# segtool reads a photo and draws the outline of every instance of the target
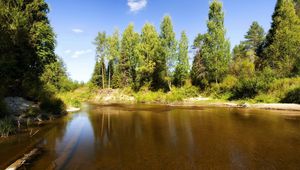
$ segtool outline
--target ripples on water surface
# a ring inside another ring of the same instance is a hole
[[[0,166],[13,159],[23,149],[32,144],[40,142],[43,148],[43,153],[27,168],[39,170],[50,168],[55,164],[56,169],[129,169],[178,169],[182,170],[187,169],[295,169],[300,168],[300,117],[288,116],[291,112],[221,108],[191,108],[142,105],[119,105],[103,106],[91,105],[79,113],[71,114],[65,118],[42,128],[38,134],[31,138],[25,135],[21,135],[0,143]]]

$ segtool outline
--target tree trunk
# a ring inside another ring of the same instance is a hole
[[[111,81],[110,69],[111,69],[109,65],[108,72],[108,88],[110,88],[110,79]]]
[[[104,90],[105,86],[105,81],[104,68],[102,64],[102,87]]]

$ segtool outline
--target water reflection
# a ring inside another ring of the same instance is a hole
[[[29,169],[44,169],[50,167],[56,169],[273,169],[293,169],[300,166],[300,120],[296,118],[286,120],[286,115],[279,114],[269,111],[238,109],[214,108],[190,109],[179,107],[141,105],[120,105],[100,106],[94,105],[79,113],[71,115],[63,121],[58,122],[52,127],[45,130],[39,137],[43,139],[43,147],[45,151]],[[13,142],[5,145],[1,143],[0,155],[10,151],[1,149],[5,146],[16,150],[25,144],[13,146]]]

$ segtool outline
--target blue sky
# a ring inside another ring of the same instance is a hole
[[[130,22],[134,23],[136,31],[140,32],[145,22],[150,22],[155,25],[158,32],[160,23],[164,15],[171,15],[173,21],[174,29],[178,37],[182,30],[186,30],[190,42],[190,46],[197,33],[206,33],[206,24],[210,0],[46,0],[50,7],[50,12],[49,16],[51,24],[57,36],[57,43],[56,52],[64,61],[67,67],[68,72],[72,79],[87,82],[90,78],[94,67],[95,59],[95,47],[92,42],[99,31],[105,31],[110,35],[116,27],[122,32]],[[253,21],[257,21],[263,26],[266,31],[270,28],[271,18],[275,5],[276,0],[222,0],[224,5],[225,17],[225,24],[227,31],[227,36],[231,43],[231,48],[242,40],[250,25]]]

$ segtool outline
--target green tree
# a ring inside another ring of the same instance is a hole
[[[203,46],[204,42],[205,35],[199,34],[198,34],[194,41],[193,46],[194,51],[195,49],[195,54],[194,58],[190,75],[191,77],[192,85],[202,87],[206,87],[208,84],[207,77],[206,79],[207,73],[204,63],[201,51]]]
[[[270,29],[263,46],[263,50],[261,54],[259,54],[260,58],[258,65],[259,68],[262,69],[267,66],[271,67],[273,69],[277,71],[277,76],[282,77],[291,76],[299,74],[300,67],[298,63],[300,56],[300,21],[299,17],[295,13],[294,3],[290,0],[279,0],[276,5],[274,13],[272,17],[273,21]]]
[[[210,6],[209,14],[209,18],[207,23],[208,31],[205,35],[204,43],[201,51],[202,53],[203,63],[206,69],[207,73],[208,83],[216,82],[217,83],[221,81],[227,72],[229,67],[230,57],[230,45],[228,41],[225,36],[226,32],[224,26],[224,13],[222,9],[222,3],[217,0],[213,0]]]
[[[1,31],[0,38],[0,51],[1,55],[0,66],[1,78],[4,86],[8,87],[6,90],[7,95],[17,95],[37,99],[41,92],[45,90],[40,78],[48,64],[56,63],[58,60],[54,52],[55,46],[55,36],[47,16],[49,9],[47,4],[42,0],[30,0],[28,1],[1,1],[0,4],[0,26]]]
[[[188,48],[188,39],[186,33],[183,31],[181,34],[181,38],[179,43],[178,58],[178,62],[176,66],[174,77],[174,83],[175,85],[180,87],[184,85],[184,84],[187,80],[189,75],[189,65]]]
[[[125,30],[122,37],[121,44],[121,51],[119,63],[118,68],[120,72],[120,81],[121,79],[120,87],[126,87],[134,85],[136,81],[136,74],[137,76],[136,70],[138,61],[137,48],[139,41],[139,34],[134,31],[134,25],[130,24]]]
[[[109,54],[107,59],[108,59],[107,77],[108,81],[108,88],[111,88],[111,83],[113,87],[119,86],[115,83],[119,82],[116,80],[120,73],[118,71],[116,67],[118,63],[117,63],[119,59],[120,53],[120,48],[119,31],[117,30],[116,29],[112,36],[108,38],[108,54]],[[118,75],[113,75],[116,74]]]
[[[43,0],[12,1],[6,0],[0,2],[0,76],[1,85],[0,89],[6,89],[2,91],[4,96],[19,96],[38,101],[41,103],[41,108],[52,113],[62,113],[65,108],[63,102],[55,97],[52,89],[49,89],[49,84],[53,87],[57,87],[60,80],[65,76],[54,78],[51,71],[59,73],[63,70],[58,58],[54,53],[55,45],[55,35],[48,19],[47,15],[49,11],[47,3]],[[42,81],[44,80],[50,80],[50,82]]]
[[[94,71],[92,78],[92,81],[96,86],[104,88],[106,87],[106,71],[105,62],[105,58],[107,58],[108,52],[107,44],[107,40],[106,33],[104,32],[99,32],[96,38],[94,43],[96,46],[96,63]]]
[[[167,72],[163,74],[166,74],[165,79],[166,79],[168,83],[169,89],[171,89],[172,72],[174,69],[176,58],[176,46],[177,46],[175,34],[173,27],[172,21],[170,16],[165,16],[160,26],[161,32],[160,34],[161,42],[163,50],[164,53],[162,54],[164,58],[162,58],[163,63],[162,64],[163,67],[165,67],[165,72]]]
[[[260,49],[261,51],[261,45],[262,47],[265,37],[265,33],[262,27],[255,21],[256,22],[253,22],[245,36],[244,36],[246,40],[242,41],[240,44],[235,46],[233,50],[233,64],[238,64],[235,62],[240,61],[247,59],[250,62],[254,63],[257,57],[257,53]]]
[[[244,44],[247,51],[251,51],[256,52],[257,50],[262,44],[265,38],[265,34],[264,29],[257,23],[259,22],[254,21],[250,27],[246,35],[245,34],[245,39],[247,40],[243,41],[243,45]]]
[[[161,54],[161,44],[158,33],[157,33],[155,28],[152,24],[148,23],[146,23],[143,28],[142,31],[140,38],[140,42],[138,48],[138,50],[139,60],[137,72],[138,70],[138,80],[139,84],[138,87],[140,87],[147,84],[150,85],[152,89],[157,89],[161,87],[163,85],[160,83],[164,82],[163,77],[164,76],[160,73],[164,71],[160,66],[162,62],[163,64],[163,58]]]
[[[47,90],[49,90],[55,93],[60,92],[64,92],[73,90],[79,86],[79,83],[71,80],[69,77],[68,73],[67,75],[67,70],[64,63],[62,59],[57,56],[58,60],[57,61],[47,65],[46,66],[43,73],[40,78],[41,82],[43,83]]]

